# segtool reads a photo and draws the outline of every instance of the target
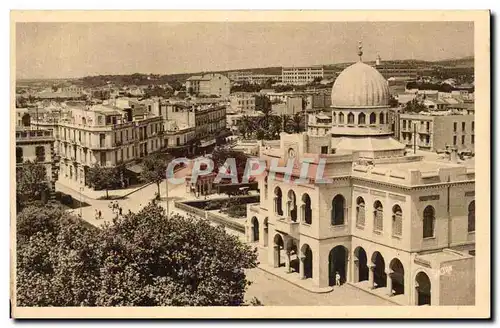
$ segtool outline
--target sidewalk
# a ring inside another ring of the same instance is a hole
[[[106,195],[106,190],[101,190],[97,191],[90,188],[77,183],[68,179],[63,178],[56,181],[55,185],[57,190],[60,186],[64,187],[59,189],[68,188],[72,190],[77,193],[81,193],[86,198],[95,199],[104,198]],[[123,198],[144,188],[150,185],[152,183],[145,183],[147,184],[137,185],[131,188],[119,189],[109,190],[108,192],[110,199],[117,198]]]
[[[268,258],[267,249],[260,246],[254,243],[247,243],[252,246],[257,247],[258,253],[258,261],[259,263],[258,268],[266,272],[282,279],[296,286],[309,292],[316,293],[328,293],[333,291],[335,289],[331,286],[325,287],[319,287],[313,286],[312,279],[301,279],[298,273],[287,273],[283,267],[275,268],[268,264]]]
[[[405,303],[405,295],[398,295],[389,297],[387,294],[386,288],[382,288],[372,289],[369,286],[369,285],[368,281],[361,281],[363,282],[353,283],[348,282],[348,284],[365,292],[369,294],[373,295],[390,302],[397,305],[409,305]]]

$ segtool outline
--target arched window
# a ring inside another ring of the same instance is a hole
[[[306,192],[302,197],[302,203],[303,201],[302,210],[302,220],[307,224],[312,224],[312,211],[311,200],[308,194]]]
[[[87,124],[86,119],[85,117],[82,117],[82,124],[85,125]]]
[[[278,187],[275,188],[274,207],[275,213],[280,216],[284,215],[283,214],[282,205],[282,192],[280,188]]]
[[[435,214],[435,209],[431,206],[427,206],[424,210],[423,227],[423,238],[435,237],[434,236],[434,232]]]
[[[339,123],[343,124],[344,122],[344,114],[341,112],[338,117],[339,119]]]
[[[266,199],[267,201],[268,195],[268,177],[266,174],[266,177],[264,179],[264,199]]]
[[[354,124],[354,115],[353,113],[349,113],[347,117],[348,121],[348,124]]]
[[[23,163],[23,151],[22,147],[16,147],[16,163]]]
[[[362,227],[364,227],[365,223],[365,203],[363,198],[362,197],[358,197],[357,199],[356,212],[356,225]]]
[[[402,211],[399,205],[395,205],[392,210],[393,214],[392,219],[392,234],[395,236],[401,236],[402,234]]]
[[[288,209],[287,207],[288,213],[288,215],[294,223],[295,222],[297,221],[297,211],[296,200],[296,196],[293,190],[289,190],[288,195],[288,199],[287,203]]]
[[[374,206],[374,230],[377,231],[382,231],[383,229],[383,207],[381,202],[380,201],[376,201],[373,206]]]
[[[380,124],[384,124],[384,120],[385,122],[384,117],[385,117],[383,112],[382,111],[379,115],[379,122]]]
[[[344,221],[345,203],[345,199],[342,195],[338,194],[340,195],[335,196],[332,201],[331,220],[331,224],[334,225],[343,225],[345,220]]]
[[[29,114],[25,113],[22,117],[22,126],[27,127],[29,127],[31,124],[31,118]]]
[[[376,115],[375,113],[371,113],[370,116],[370,124],[375,124],[376,122]]]
[[[468,232],[474,232],[475,230],[475,201],[471,201],[468,207]]]
[[[360,113],[358,116],[358,124],[363,125],[361,124],[365,124],[365,115],[364,113]]]

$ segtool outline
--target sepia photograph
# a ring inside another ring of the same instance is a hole
[[[12,11],[11,16],[11,316],[15,318],[130,318],[134,317],[197,318],[343,318],[490,317],[490,51],[488,11],[319,12],[188,12],[74,12]]]

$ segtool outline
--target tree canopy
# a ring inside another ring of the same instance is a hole
[[[146,182],[151,183],[156,183],[158,190],[158,198],[160,195],[160,184],[166,176],[167,160],[159,155],[157,154],[153,154],[146,157],[142,162],[143,170],[140,175],[140,179]]]
[[[257,253],[220,227],[212,227],[208,221],[177,215],[167,216],[162,207],[151,203],[139,212],[126,215],[99,229],[55,207],[28,207],[18,215],[17,234],[17,301],[19,306],[230,306],[243,305],[245,289],[249,284],[244,271],[257,265]]]
[[[106,189],[106,198],[109,198],[108,190],[118,186],[121,182],[119,168],[117,167],[103,167],[96,164],[89,168],[87,175],[87,183],[92,187],[96,189]]]
[[[49,188],[47,181],[47,177],[46,168],[41,164],[29,161],[25,161],[21,166],[16,166],[16,197],[18,202],[21,206],[30,202],[42,200],[47,201],[43,198],[47,196]]]

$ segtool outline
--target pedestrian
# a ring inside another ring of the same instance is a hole
[[[121,217],[122,213],[122,207],[119,207],[119,214]]]
[[[102,217],[102,213],[100,209],[98,212],[98,216],[100,220]]]
[[[339,273],[337,270],[335,277],[336,282],[336,286],[341,286],[341,278]]]

